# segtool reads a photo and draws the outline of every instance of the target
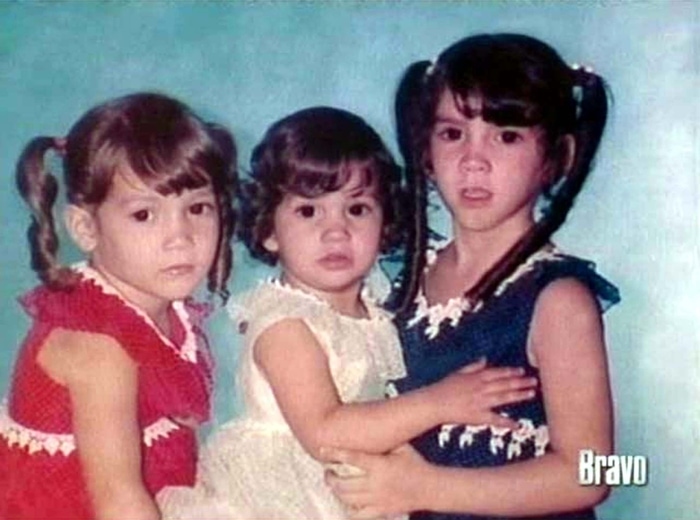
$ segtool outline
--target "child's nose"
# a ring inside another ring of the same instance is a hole
[[[193,230],[190,222],[186,215],[174,215],[169,219],[166,234],[166,246],[171,247],[180,247],[186,245],[190,245],[193,241]]]
[[[345,240],[349,235],[349,222],[347,216],[341,213],[329,215],[324,223],[324,227],[322,235],[325,240]]]
[[[473,173],[477,174],[482,173],[487,173],[490,169],[490,163],[483,147],[477,143],[470,143],[465,146],[460,161],[460,170],[465,173]]]

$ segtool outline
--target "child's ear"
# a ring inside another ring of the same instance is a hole
[[[277,253],[279,250],[279,243],[274,232],[274,230],[263,242],[262,244],[265,249],[272,253]]]
[[[567,133],[562,139],[562,147],[564,148],[563,153],[564,153],[563,168],[564,175],[568,175],[573,165],[574,160],[576,152],[576,142],[573,135]]]
[[[546,163],[543,181],[544,190],[549,190],[570,173],[576,153],[576,143],[574,137],[570,134],[566,134],[559,139],[557,143],[553,158]]]
[[[97,246],[98,238],[98,233],[97,224],[92,213],[86,209],[70,203],[67,207],[64,213],[64,220],[68,233],[77,246],[85,253],[89,253]]]

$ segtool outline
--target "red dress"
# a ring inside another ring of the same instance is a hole
[[[170,308],[173,341],[164,337],[145,314],[124,300],[96,271],[84,266],[77,269],[83,275],[80,283],[70,292],[51,291],[41,286],[24,296],[21,301],[34,323],[21,348],[15,367],[8,400],[0,409],[0,520],[43,519],[85,519],[94,518],[79,462],[71,425],[71,402],[66,388],[52,381],[36,362],[39,349],[49,333],[56,327],[108,335],[116,339],[138,365],[138,418],[142,433],[142,469],[145,485],[153,495],[166,485],[192,486],[195,480],[197,448],[196,431],[173,421],[171,417],[190,417],[200,422],[209,418],[212,381],[210,360],[204,337],[197,325],[205,313],[204,307],[184,302],[174,302]]]

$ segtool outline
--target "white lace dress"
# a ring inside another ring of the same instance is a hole
[[[198,472],[198,481],[195,488],[166,488],[158,497],[165,519],[223,519],[232,520],[273,519],[338,520],[347,517],[342,505],[337,501],[323,481],[324,467],[303,449],[285,421],[267,381],[253,360],[252,347],[260,334],[275,323],[288,318],[301,318],[315,335],[328,357],[331,374],[343,403],[383,399],[387,380],[405,377],[405,369],[398,338],[389,315],[363,294],[369,314],[368,319],[357,319],[337,314],[328,304],[313,296],[275,281],[268,281],[238,299],[232,306],[231,310],[245,339],[239,366],[238,387],[244,398],[244,411],[242,416],[224,425],[215,433],[202,452]]]

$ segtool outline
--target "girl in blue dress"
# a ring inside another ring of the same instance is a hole
[[[414,223],[406,275],[396,295],[397,316],[408,376],[395,384],[401,393],[438,381],[458,367],[485,356],[491,366],[521,366],[541,381],[537,399],[500,407],[501,412],[519,423],[515,429],[479,425],[443,424],[419,436],[406,448],[381,456],[330,449],[325,455],[362,468],[365,474],[342,478],[328,474],[327,481],[342,500],[354,507],[357,519],[412,510],[413,520],[511,518],[595,519],[592,507],[607,497],[607,487],[578,484],[578,461],[582,449],[604,456],[613,450],[612,409],[601,312],[619,299],[617,289],[596,273],[593,263],[563,253],[550,239],[564,221],[588,175],[603,132],[607,114],[607,94],[604,80],[588,68],[569,67],[549,45],[525,35],[498,34],[467,37],[444,50],[435,62],[422,61],[409,66],[399,87],[396,105],[399,144],[407,166],[409,186],[414,195]],[[427,243],[427,186],[435,187],[451,216],[453,240],[437,248]]]

